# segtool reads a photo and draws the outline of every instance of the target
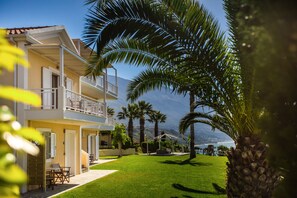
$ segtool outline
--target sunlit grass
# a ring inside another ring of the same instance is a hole
[[[117,159],[120,157],[116,156],[101,156],[98,158],[104,160],[107,159]]]
[[[133,197],[149,197],[147,198],[156,197],[226,197],[226,194],[220,194],[213,188],[213,183],[225,188],[226,178],[226,163],[227,159],[224,157],[215,157],[198,155],[196,159],[189,161],[187,156],[147,156],[136,155],[132,156],[126,156],[112,162],[91,167],[94,169],[99,169],[120,170],[115,173],[60,195],[59,197]]]

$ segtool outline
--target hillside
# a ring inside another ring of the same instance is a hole
[[[155,110],[159,110],[163,113],[167,115],[167,119],[165,123],[160,123],[160,130],[171,131],[175,131],[175,134],[179,134],[178,129],[179,120],[189,111],[189,100],[188,96],[177,95],[168,90],[162,89],[161,91],[157,90],[148,93],[139,98],[139,100],[144,100],[152,104],[152,105]],[[230,137],[221,132],[213,132],[209,126],[202,124],[195,124],[196,144],[222,141],[230,141]],[[124,79],[119,77],[118,82],[119,89],[118,100],[111,101],[107,101],[108,105],[109,106],[115,109],[116,114],[120,111],[122,106],[127,106],[126,95],[126,91],[129,80]],[[149,130],[153,129],[153,124],[146,121],[146,126]],[[139,121],[135,119],[134,124],[137,129]],[[119,122],[127,123],[127,120],[122,121],[116,120]]]

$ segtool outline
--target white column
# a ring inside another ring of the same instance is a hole
[[[95,148],[96,152],[95,150],[95,156],[96,160],[99,160],[99,134],[97,131],[95,138],[96,136],[95,145],[96,143]]]
[[[64,49],[62,45],[60,48],[60,63],[59,67],[60,75],[60,86],[64,87]]]
[[[80,126],[79,133],[79,153],[78,151],[79,155],[78,158],[79,156],[79,168],[80,166],[79,170],[79,174],[82,174],[82,133],[83,129],[82,131],[82,126]]]
[[[104,77],[103,75],[104,90],[104,99],[103,104],[104,102],[104,108],[103,113],[104,111],[104,116],[107,117],[107,108],[106,99],[107,85],[108,87],[107,80],[107,71],[105,68],[106,71]]]
[[[117,74],[117,70],[118,69],[114,68],[115,72],[115,78],[116,92],[117,96],[118,94],[118,81]]]

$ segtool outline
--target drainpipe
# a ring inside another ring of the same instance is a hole
[[[16,87],[17,87],[17,72],[18,64],[15,64],[14,67],[14,74],[13,72],[14,77],[12,78],[14,78],[13,82],[13,86]],[[15,100],[13,103],[14,108],[13,112],[16,117],[17,111],[17,104]],[[11,36],[10,34],[9,39],[17,48],[17,44],[13,38],[12,34]]]

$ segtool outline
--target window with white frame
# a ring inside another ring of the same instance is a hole
[[[46,159],[50,159],[55,157],[56,155],[56,134],[50,131],[52,130],[49,129],[36,129],[42,132],[42,133],[45,139],[45,147]]]

